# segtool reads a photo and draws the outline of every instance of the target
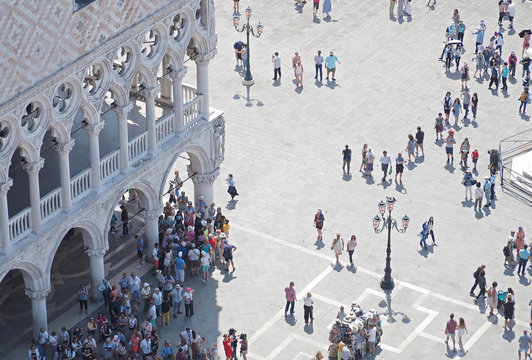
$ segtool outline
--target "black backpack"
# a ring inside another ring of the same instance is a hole
[[[505,246],[503,249],[503,252],[504,256],[510,256],[511,252],[509,248],[507,247],[509,246]]]

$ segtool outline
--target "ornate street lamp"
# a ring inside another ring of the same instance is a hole
[[[250,24],[250,20],[252,13],[252,8],[248,6],[245,10],[246,22],[241,29],[238,29],[240,20],[240,16],[238,14],[234,15],[233,20],[233,24],[236,31],[241,32],[246,31],[247,39],[247,58],[246,71],[243,82],[243,85],[247,87],[247,106],[251,105],[250,98],[250,87],[254,84],[254,80],[250,68],[250,32],[254,37],[259,38],[263,31],[263,25],[259,23],[256,27],[255,31]]]
[[[391,229],[394,228],[400,233],[406,232],[410,219],[406,214],[401,220],[402,222],[402,228],[398,228],[396,220],[392,218],[392,213],[396,200],[395,198],[387,196],[386,203],[381,200],[378,204],[379,214],[373,218],[373,226],[376,234],[380,233],[386,229],[388,230],[388,237],[386,255],[386,266],[384,270],[384,276],[381,281],[380,285],[382,290],[392,290],[394,287],[394,282],[390,272],[392,272],[391,265]],[[386,208],[389,214],[385,217]],[[380,224],[381,220],[384,221],[381,227]]]

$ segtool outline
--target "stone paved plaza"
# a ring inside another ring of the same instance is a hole
[[[383,316],[383,342],[376,352],[378,359],[440,359],[465,357],[471,359],[517,359],[517,340],[529,323],[532,272],[521,278],[504,266],[502,250],[510,230],[524,226],[529,244],[532,214],[530,207],[503,192],[497,182],[497,198],[492,208],[475,213],[472,202],[464,202],[458,156],[453,166],[447,166],[443,142],[434,142],[433,118],[443,110],[440,99],[450,90],[454,99],[460,92],[459,72],[446,72],[439,58],[445,29],[450,24],[453,9],[457,6],[466,25],[464,60],[474,69],[473,54],[475,38],[471,33],[482,18],[487,22],[487,35],[498,29],[496,1],[439,1],[435,7],[427,7],[425,1],[413,1],[413,18],[402,22],[388,17],[388,2],[334,1],[330,20],[321,15],[313,21],[310,0],[300,12],[291,1],[253,1],[253,25],[261,21],[265,28],[261,38],[251,40],[251,67],[256,83],[251,89],[252,106],[247,107],[240,68],[235,68],[233,42],[246,39],[232,28],[232,1],[217,1],[218,54],[210,65],[211,106],[225,111],[226,127],[225,159],[215,189],[215,200],[231,221],[230,242],[237,246],[235,273],[213,272],[213,280],[205,284],[196,279],[187,282],[195,289],[196,316],[190,321],[172,319],[171,327],[160,329],[161,337],[177,344],[177,332],[189,325],[210,342],[217,340],[221,351],[221,335],[231,327],[248,334],[250,340],[249,359],[309,359],[318,351],[327,352],[328,333],[339,307],[357,300],[366,311],[373,307]],[[488,91],[488,78],[470,80],[470,91],[479,93],[479,112],[477,122],[466,122],[455,128],[458,146],[466,136],[480,152],[478,179],[488,174],[488,149],[497,149],[501,139],[531,128],[530,117],[518,115],[520,80],[510,80],[508,92]],[[367,142],[377,157],[386,149],[392,158],[405,149],[409,133],[414,134],[419,124],[425,132],[425,157],[406,167],[402,185],[381,182],[378,165],[373,179],[365,179],[359,171],[361,146]],[[500,288],[513,287],[517,300],[515,333],[503,331],[504,317],[488,318],[483,300],[476,306],[469,294],[475,268],[486,263],[487,282],[497,281]],[[386,234],[374,235],[371,218],[378,212],[377,203],[388,195],[397,198],[393,217],[400,219],[405,213],[412,219],[406,234],[392,233],[392,265],[395,288],[388,299],[379,286],[385,263]],[[315,320],[311,326],[304,326],[302,301],[297,303],[295,316],[284,317],[284,287],[294,280],[299,300],[308,291],[313,292]],[[464,337],[466,354],[446,350],[444,330],[450,312],[465,319],[470,334]],[[315,82],[313,57],[318,49],[326,54],[333,48],[340,60],[335,82]],[[346,242],[351,234],[357,234],[356,268],[347,267],[347,253],[343,253],[339,267],[329,246],[338,231]],[[420,252],[418,233],[429,216],[434,216],[437,245]],[[532,26],[532,2],[517,2],[516,31]],[[503,56],[506,60],[511,50],[521,53],[522,40],[515,32],[510,34],[505,20]],[[294,52],[299,51],[305,71],[303,89],[296,88],[290,63]],[[325,216],[324,244],[317,243],[312,221],[316,208],[322,208]],[[341,152],[346,143],[353,149],[352,176],[342,175]],[[234,174],[240,196],[231,204],[223,181],[228,173]],[[278,50],[282,59],[282,81],[274,84],[271,54]],[[50,324],[51,329],[58,324],[86,324],[86,320],[73,311]],[[21,359],[28,347],[24,343],[8,359]],[[192,184],[185,183],[185,191],[192,192]],[[241,1],[242,16],[247,2]],[[185,173],[181,163],[176,167]]]

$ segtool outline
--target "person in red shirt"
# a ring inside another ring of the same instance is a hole
[[[476,170],[476,166],[478,161],[479,155],[478,150],[479,149],[475,148],[471,155],[473,164],[474,164],[474,170]]]
[[[230,360],[232,357],[233,352],[232,351],[231,345],[231,341],[228,334],[224,334],[223,337],[223,344],[224,350],[226,357],[227,360]]]
[[[294,309],[295,301],[297,301],[295,289],[294,288],[295,284],[292,280],[287,288],[285,288],[286,305],[285,310],[285,314],[286,316],[289,308],[290,306],[290,314],[294,314]]]

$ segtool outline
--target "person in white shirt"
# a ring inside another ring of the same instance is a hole
[[[152,302],[151,300],[150,305],[148,312],[147,319],[149,319],[151,323],[152,326],[155,326],[155,322],[157,317],[157,311],[153,301]]]
[[[141,341],[140,346],[144,358],[146,358],[146,356],[151,354],[151,337],[148,333],[145,338]]]
[[[477,209],[477,203],[479,212],[481,209],[484,192],[479,181],[476,183],[475,194],[475,201],[474,206],[475,212]]]
[[[347,249],[351,266],[354,266],[353,259],[353,254],[355,249],[357,245],[356,235],[353,234],[350,239],[347,243]]]
[[[376,340],[376,328],[373,323],[372,325],[370,322],[369,326],[368,335],[368,344],[369,348],[370,356],[373,356]]]
[[[306,298],[305,296],[304,299],[304,314],[305,324],[308,325],[309,319],[310,317],[310,321],[314,321],[313,314],[313,302],[314,304],[312,297],[311,292],[307,292]]]
[[[141,302],[141,286],[142,282],[140,278],[135,273],[131,273],[131,277],[129,279],[129,284],[131,291],[131,297],[132,303],[136,303],[134,302],[137,301],[139,305]]]
[[[336,317],[339,321],[343,321],[344,319],[347,315],[344,310],[344,306],[341,306],[339,312],[338,310],[337,317]]]
[[[509,18],[510,23],[508,27],[513,28],[513,21],[516,14],[516,9],[515,4],[513,4],[512,0],[508,0],[508,4],[507,11]]]
[[[157,315],[158,314],[159,316],[161,312],[162,298],[162,294],[159,288],[155,288],[155,289],[152,295],[152,300],[155,306]]]
[[[46,353],[47,346],[49,335],[47,331],[46,332],[44,328],[41,328],[39,333],[38,336],[38,341],[39,345],[38,349],[39,353],[45,355]]]
[[[210,255],[208,254],[204,251],[202,251],[201,254],[202,256],[200,260],[201,264],[202,278],[201,280],[204,282],[208,281],[209,273],[210,259]]]
[[[188,326],[185,330],[180,333],[180,335],[181,339],[185,340],[186,344],[189,345],[190,345],[190,341],[192,337],[192,333],[190,328]]]
[[[191,274],[192,276],[197,275],[198,277],[200,268],[199,263],[200,253],[199,249],[195,248],[195,244],[192,244],[192,248],[191,248],[188,253],[188,257],[191,267],[190,265]]]
[[[342,349],[341,355],[341,359],[343,360],[347,360],[351,359],[351,351],[349,349],[348,345],[344,345]]]
[[[181,303],[183,298],[183,292],[181,286],[178,284],[176,284],[176,287],[171,291],[169,295],[172,297],[173,301],[174,314],[172,315],[176,318],[177,318],[177,314],[183,314],[180,310]]]
[[[321,82],[322,80],[322,71],[324,59],[322,55],[321,56],[321,51],[318,51],[317,55],[314,57],[315,65],[315,78],[313,79],[317,80],[318,74],[319,71],[320,77],[319,81]]]
[[[277,79],[281,80],[281,59],[278,52],[276,52],[272,55],[272,59],[274,70],[274,76],[272,79],[272,80],[277,81]],[[278,74],[278,79],[277,77]]]
[[[383,151],[383,154],[380,159],[381,168],[383,172],[383,176],[382,181],[385,182],[386,182],[386,178],[388,173],[388,169],[391,163],[391,159],[387,154],[387,150]]]

